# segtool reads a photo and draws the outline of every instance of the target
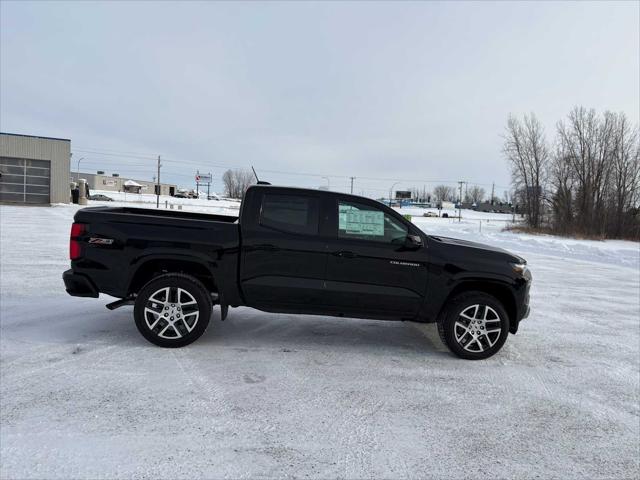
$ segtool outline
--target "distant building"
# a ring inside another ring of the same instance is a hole
[[[70,203],[69,169],[70,165],[71,143],[69,139],[65,139],[6,133],[0,133],[0,203],[31,204]]]
[[[140,194],[143,186],[140,184],[133,180],[128,180],[124,182],[123,187],[124,191],[129,193],[133,193]],[[156,188],[155,184],[154,186],[154,190]]]
[[[493,204],[490,202],[482,202],[478,204],[474,203],[467,202],[463,202],[462,208],[467,209],[471,209],[477,211],[483,212],[502,213],[513,213],[513,207],[511,204],[500,202],[494,202]]]
[[[96,190],[136,193],[156,194],[156,183],[152,181],[148,181],[119,176],[117,173],[108,175],[101,171],[94,174],[85,172],[77,173],[73,172],[71,176],[74,182],[79,178],[85,179],[91,191]],[[174,196],[178,189],[176,184],[160,183],[160,194]]]

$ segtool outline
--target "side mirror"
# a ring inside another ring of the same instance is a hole
[[[419,248],[422,247],[422,238],[418,235],[416,235],[408,234],[405,240],[405,246],[406,248],[414,250]]]

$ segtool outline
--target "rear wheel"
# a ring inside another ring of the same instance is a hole
[[[508,316],[501,302],[491,295],[481,292],[470,292],[454,297],[446,307],[438,323],[438,328],[441,339],[454,354],[465,359],[485,359],[497,353],[502,347],[509,333],[509,321]]]
[[[184,274],[163,274],[153,279],[142,288],[136,299],[134,313],[136,325],[141,334],[150,342],[163,347],[181,347],[192,343],[202,335],[208,326],[212,310],[212,301],[209,293],[202,283],[194,277]]]

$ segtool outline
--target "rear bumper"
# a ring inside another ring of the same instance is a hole
[[[63,272],[63,279],[66,291],[70,296],[87,297],[92,297],[96,298],[100,295],[98,291],[91,281],[84,275],[75,273],[72,269]]]

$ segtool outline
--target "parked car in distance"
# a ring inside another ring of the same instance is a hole
[[[425,217],[438,217],[438,214],[434,212],[430,211],[423,213],[424,218]]]
[[[102,194],[95,194],[93,195],[89,195],[88,199],[90,200],[99,201],[113,201],[113,199],[112,198]]]
[[[424,233],[396,211],[376,201],[352,195],[326,191],[256,185],[247,189],[238,217],[163,210],[99,207],[81,209],[75,215],[70,238],[71,268],[62,274],[68,294],[96,298],[100,292],[121,299],[106,306],[111,309],[133,303],[136,327],[149,342],[165,347],[182,347],[201,337],[209,323],[214,303],[220,305],[223,321],[230,307],[249,306],[263,311],[428,322],[437,322],[440,337],[453,353],[467,359],[484,359],[498,352],[510,333],[516,334],[520,321],[528,315],[531,278],[524,259],[499,248]]]
[[[208,195],[207,198],[209,200],[214,200],[218,201],[221,199],[216,195]]]
[[[174,198],[188,198],[188,194],[187,192],[182,190],[178,190],[174,195]]]

